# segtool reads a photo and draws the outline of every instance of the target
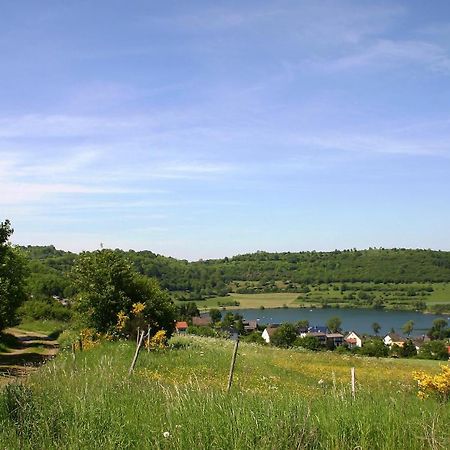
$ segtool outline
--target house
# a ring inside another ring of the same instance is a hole
[[[343,334],[339,333],[327,333],[326,336],[326,340],[327,344],[328,344],[335,347],[341,346],[343,343],[343,338],[344,338]]]
[[[351,331],[344,337],[344,341],[348,346],[349,348],[353,348],[357,347],[361,348],[362,346],[362,339],[356,332],[352,331]]]
[[[183,334],[186,333],[188,327],[188,323],[184,321],[178,321],[180,322],[176,322],[175,328],[177,333],[179,334]]]
[[[192,317],[192,324],[195,326],[208,326],[212,324],[212,321],[209,315],[206,315],[197,317],[196,316]]]
[[[273,335],[277,329],[280,325],[281,324],[269,324],[265,329],[262,334],[262,338],[267,342],[265,343],[270,343],[270,340]]]
[[[257,330],[257,320],[249,320],[247,321],[243,321],[244,330],[247,332],[251,332]]]
[[[298,333],[303,339],[303,337],[311,335],[313,333],[319,333],[321,338],[323,337],[324,340],[326,340],[326,336],[325,336],[327,332],[328,331],[326,326],[309,326],[311,327],[304,328],[300,328],[298,329]],[[317,337],[319,336],[314,336]]]
[[[395,333],[388,333],[383,339],[384,344],[389,347],[391,347],[395,345],[402,348],[406,341],[406,339]]]
[[[415,337],[411,339],[411,340],[415,346],[418,352],[423,345],[423,344],[431,340],[430,339],[428,336],[424,335],[416,337]]]

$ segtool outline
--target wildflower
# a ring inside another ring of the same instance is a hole
[[[321,387],[324,383],[324,380],[322,379],[321,378],[318,382],[318,383]]]
[[[169,438],[170,437],[170,433],[168,431],[164,431],[166,432],[163,432],[163,436],[166,438]]]

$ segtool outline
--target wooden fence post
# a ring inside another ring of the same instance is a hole
[[[129,377],[133,371],[137,361],[140,349],[141,348],[144,336],[144,331],[142,331],[140,335],[138,343],[136,349],[134,357],[128,373]]]
[[[351,369],[351,383],[352,397],[354,400],[356,395],[355,386],[355,369],[353,366]]]
[[[79,348],[81,353],[83,350],[83,343],[81,338],[78,338]]]
[[[150,350],[150,335],[151,329],[150,325],[148,325],[147,342],[147,351],[149,354]]]
[[[227,392],[229,392],[231,388],[233,377],[234,370],[237,354],[239,343],[239,334],[236,339],[231,364],[228,380],[227,388]]]

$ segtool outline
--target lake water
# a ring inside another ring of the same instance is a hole
[[[373,334],[372,323],[377,322],[381,325],[381,329],[380,334],[386,334],[393,328],[401,335],[401,328],[408,320],[413,320],[415,325],[412,335],[417,335],[422,334],[432,326],[432,321],[438,318],[450,320],[450,318],[446,315],[424,314],[419,312],[397,311],[390,311],[367,309],[350,309],[338,308],[319,309],[291,308],[288,309],[282,308],[261,310],[257,309],[243,309],[238,311],[247,320],[253,320],[257,319],[260,324],[289,322],[294,323],[300,320],[308,320],[311,326],[316,325],[325,325],[328,319],[334,316],[338,316],[342,321],[342,329],[348,331],[353,330],[360,333],[368,333]]]

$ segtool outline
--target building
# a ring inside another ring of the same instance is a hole
[[[344,337],[344,341],[348,346],[349,348],[353,348],[357,347],[361,348],[362,346],[362,339],[356,332],[352,331],[351,331]]]
[[[247,321],[243,321],[244,330],[247,332],[251,332],[257,330],[257,320],[249,320]]]
[[[402,348],[406,341],[406,339],[395,333],[389,333],[383,338],[383,342],[386,346],[391,347],[395,345]]]
[[[195,326],[208,326],[212,324],[212,321],[210,316],[209,315],[206,315],[197,317],[196,316],[192,317],[192,324]]]
[[[267,342],[265,343],[270,343],[271,338],[277,329],[280,325],[281,324],[269,324],[265,329],[262,334],[262,338]]]
[[[186,333],[188,327],[188,323],[184,321],[179,321],[181,322],[176,322],[175,328],[177,333],[179,334],[183,334]]]
[[[343,334],[339,333],[328,333],[324,336],[326,336],[326,342],[331,346],[338,347],[342,345],[344,337]]]

